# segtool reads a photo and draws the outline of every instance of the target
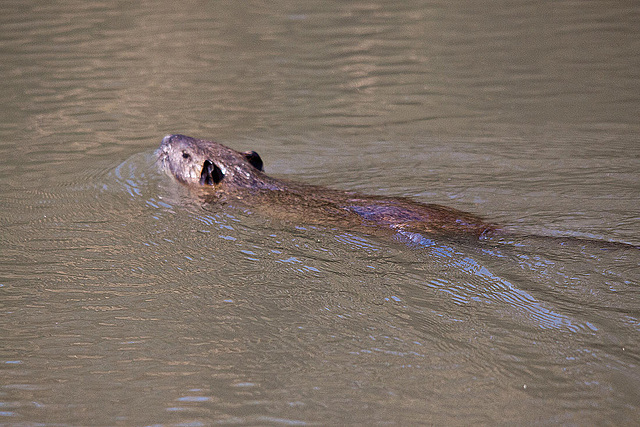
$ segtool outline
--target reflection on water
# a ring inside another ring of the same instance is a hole
[[[638,6],[632,3],[575,2],[358,2],[8,2],[0,15],[0,90],[0,198],[3,210],[0,237],[0,423],[85,425],[336,424],[633,424],[639,417],[640,251],[605,241],[639,244],[639,103]],[[470,245],[406,233],[387,240],[338,229],[280,222],[245,210],[205,204],[156,169],[152,152],[166,133],[185,133],[260,152],[269,174],[373,194],[411,197],[481,214],[515,232],[514,236]]]
[[[479,264],[476,260],[462,252],[458,252],[451,245],[440,245],[435,242],[416,233],[410,233],[400,232],[401,236],[418,245],[430,249],[427,256],[429,262],[443,266],[442,276],[429,281],[428,285],[449,294],[453,300],[461,304],[467,304],[472,301],[500,302],[515,310],[514,315],[519,312],[529,316],[536,326],[543,328],[565,329],[574,332],[586,328],[596,330],[596,328],[588,323],[580,324],[566,316],[547,308],[527,292],[519,289],[507,280],[491,272],[487,266]],[[456,281],[450,281],[445,278],[448,271],[466,274],[469,278],[461,283],[458,276]]]

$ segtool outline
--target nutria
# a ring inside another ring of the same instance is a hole
[[[312,185],[291,182],[270,177],[263,172],[263,163],[256,151],[239,152],[215,142],[197,139],[182,135],[167,135],[157,151],[159,165],[180,182],[190,187],[200,189],[202,197],[211,202],[224,203],[239,203],[253,207],[281,219],[302,223],[322,224],[352,229],[370,234],[419,233],[423,235],[479,239],[497,231],[497,227],[472,214],[434,204],[423,204],[403,197],[383,197],[359,194]]]

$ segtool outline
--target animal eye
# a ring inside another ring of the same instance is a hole
[[[189,159],[190,157],[190,156],[187,152],[183,152],[182,155],[183,158],[185,159]]]

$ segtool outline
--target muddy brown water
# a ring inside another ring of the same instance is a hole
[[[442,2],[261,2],[4,1],[0,7],[0,215],[0,425],[179,425],[504,424],[635,425],[640,416],[640,256],[636,250],[549,242],[526,236],[565,236],[640,244],[640,35],[638,2],[536,2],[482,1]],[[520,232],[524,236],[479,245],[413,235],[385,239],[345,229],[279,221],[245,207],[204,205],[155,167],[153,152],[168,132],[217,140],[236,149],[259,151],[271,176],[383,196],[401,196],[469,211]]]

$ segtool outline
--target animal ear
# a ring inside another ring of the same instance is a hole
[[[219,183],[224,177],[222,170],[214,163],[207,159],[204,161],[203,166],[201,173],[200,180],[200,185],[214,185]]]
[[[261,158],[257,152],[253,151],[249,151],[242,153],[243,155],[250,164],[260,171],[263,171],[263,162]]]

